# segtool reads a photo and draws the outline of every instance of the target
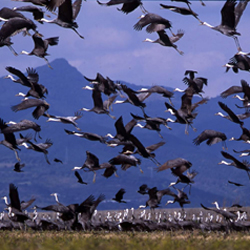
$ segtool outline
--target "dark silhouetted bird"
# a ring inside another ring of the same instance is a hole
[[[125,193],[126,192],[125,189],[122,188],[116,193],[115,198],[113,198],[111,199],[119,203],[126,203],[126,201],[122,200],[123,198],[123,196]]]

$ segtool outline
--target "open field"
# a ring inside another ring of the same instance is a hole
[[[115,233],[103,232],[38,232],[29,231],[27,232],[19,231],[0,231],[0,242],[1,250],[24,250],[31,249],[40,250],[61,249],[68,250],[79,249],[99,249],[106,250],[121,249],[136,250],[140,249],[149,250],[165,249],[170,250],[201,249],[205,250],[214,249],[242,249],[240,250],[249,249],[250,239],[250,233],[235,233],[231,234],[217,233],[202,233],[201,231],[185,232],[181,231],[171,232],[136,233],[129,233],[119,232]]]

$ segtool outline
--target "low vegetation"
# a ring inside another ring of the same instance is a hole
[[[200,231],[187,232],[181,231],[170,232],[138,233],[131,233],[120,232],[116,233],[102,232],[55,232],[11,231],[2,231],[0,234],[0,242],[1,250],[24,250],[28,249],[43,250],[57,250],[92,249],[113,250],[117,249],[140,250],[138,249],[149,250],[153,249],[155,250],[166,249],[170,250],[201,249],[205,250],[214,249],[226,250],[231,249],[249,249],[250,237],[250,233],[235,233],[231,234],[217,233],[212,232],[208,233],[203,233]]]

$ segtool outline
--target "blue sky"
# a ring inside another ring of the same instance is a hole
[[[142,13],[139,8],[127,15],[116,9],[122,5],[110,6],[101,6],[95,1],[83,1],[81,10],[76,20],[79,27],[77,31],[86,38],[82,40],[73,30],[60,27],[54,24],[45,23],[42,25],[36,22],[39,31],[46,38],[59,35],[59,45],[48,48],[49,57],[47,57],[50,62],[57,58],[64,58],[84,75],[90,78],[94,78],[97,72],[114,80],[121,80],[139,85],[161,85],[167,87],[173,87],[186,88],[182,81],[186,68],[198,71],[198,76],[208,78],[208,86],[204,88],[205,96],[215,97],[232,85],[240,85],[240,80],[243,79],[249,82],[249,73],[241,71],[238,75],[231,71],[225,74],[225,68],[221,67],[237,52],[234,40],[200,24],[193,16],[184,16],[161,8],[159,4],[161,3],[183,7],[187,6],[183,3],[164,1],[143,1],[144,5],[148,12],[155,13],[171,21],[174,33],[179,29],[185,30],[184,36],[176,44],[185,54],[181,55],[172,48],[146,42],[142,42],[146,37],[154,40],[158,38],[156,33],[148,34],[145,29],[137,31],[132,28]],[[0,65],[0,76],[5,76],[7,72],[4,67],[9,66],[15,67],[23,71],[28,67],[34,67],[45,65],[45,61],[37,57],[24,55],[14,56],[6,46],[0,49],[1,60]],[[199,14],[200,19],[214,25],[218,25],[221,21],[220,11],[225,1],[205,1],[206,7],[202,6],[199,1],[192,1],[192,10]],[[237,28],[241,35],[239,39],[243,51],[250,51],[250,35],[248,25],[250,21],[250,9],[248,5]],[[23,50],[30,52],[33,48],[33,41],[31,37],[23,37],[21,33],[12,38],[14,49],[19,53]],[[30,4],[6,0],[1,0],[1,7],[14,7]],[[32,18],[31,14],[22,12],[28,17]],[[55,18],[52,14],[50,19]]]

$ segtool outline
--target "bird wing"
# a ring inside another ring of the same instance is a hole
[[[21,207],[18,191],[16,186],[12,183],[10,183],[9,186],[9,195],[11,207],[12,207],[18,210],[19,211],[21,211]]]
[[[125,128],[123,123],[123,119],[121,115],[115,123],[116,133],[117,138],[120,140],[126,140],[128,136]]]
[[[250,170],[248,166],[245,164],[243,163],[245,162],[241,162],[234,157],[228,153],[223,151],[221,151],[221,153],[226,159],[230,159],[231,160],[237,165],[234,165],[238,168],[243,169],[247,171],[248,171]]]
[[[44,40],[35,33],[32,35],[32,38],[34,42],[34,48],[35,46],[34,50],[40,50],[42,48],[44,51],[45,49],[45,45]]]
[[[51,0],[47,5],[47,9],[50,11],[55,11],[57,7],[58,7],[66,0]]]
[[[219,101],[218,103],[221,108],[226,112],[227,112],[230,117],[233,121],[241,124],[242,126],[243,124],[243,122],[239,120],[239,119],[231,109],[225,104]]]
[[[0,41],[2,41],[11,36],[13,36],[21,32],[22,31],[32,28],[36,29],[36,26],[31,20],[18,17],[16,17],[8,20],[8,21],[3,24],[0,30]]]
[[[183,165],[187,165],[191,166],[192,164],[186,160],[182,158],[175,158],[177,159],[169,160],[162,165],[156,168],[154,168],[158,171],[156,172],[162,171],[166,169],[180,167]],[[185,168],[187,168],[186,166]]]
[[[75,0],[73,4],[72,5],[72,10],[73,14],[72,12],[73,18],[73,20],[75,20],[79,13],[82,5],[82,0]]]
[[[71,24],[73,22],[73,18],[72,1],[70,0],[63,0],[63,2],[59,7],[58,14],[58,18],[63,22]],[[55,1],[61,1],[62,3],[62,0],[52,0]]]
[[[246,1],[239,1],[236,7],[235,8],[234,12],[235,14],[235,26],[236,28],[244,11],[249,1],[248,0]]]
[[[215,138],[211,138],[207,141],[207,145],[211,146],[212,145],[222,141],[222,138],[218,137],[213,137]]]
[[[17,76],[21,79],[21,84],[28,87],[31,87],[31,84],[26,76],[19,70],[13,67],[9,67],[11,66],[4,68],[11,73]]]
[[[173,36],[172,36],[169,38],[172,43],[174,43],[178,41],[178,40],[182,38],[185,32],[182,30],[178,30],[177,33],[178,34],[176,34]]]
[[[226,90],[221,93],[221,97],[224,98],[228,97],[228,96],[233,94],[240,93],[243,91],[242,88],[242,86],[232,86],[230,87]]]
[[[150,156],[146,149],[143,145],[139,140],[139,139],[134,136],[135,135],[130,134],[129,137],[129,139],[138,150],[141,155],[146,158],[148,158]]]
[[[157,196],[158,201],[159,203],[164,195],[169,195],[170,194],[169,190],[170,192],[169,188],[165,189],[162,190],[158,191],[157,192],[156,194]]]
[[[126,14],[130,13],[131,12],[137,8],[138,6],[142,5],[142,2],[140,0],[138,1],[139,0],[134,1],[126,2],[123,0],[123,5],[121,9],[117,9],[120,10]],[[120,0],[116,1],[119,2],[119,1]]]
[[[100,91],[96,88],[95,87],[92,91],[92,96],[95,108],[96,107],[103,108],[103,101],[101,95],[101,91]]]
[[[229,159],[235,162],[238,162],[238,160],[234,157],[228,153],[223,151],[221,151],[221,153],[223,156],[224,157],[227,159]]]
[[[241,80],[242,89],[244,93],[244,95],[248,98],[246,99],[250,100],[250,87],[248,83],[244,80]]]
[[[131,116],[135,119],[141,121],[145,121],[145,118],[141,117],[142,116],[134,115],[134,114],[130,112]]]
[[[44,40],[45,46],[45,48],[47,48],[49,44],[51,46],[58,45],[59,39],[59,37],[50,37],[52,38],[48,38]]]
[[[35,99],[24,99],[20,104],[12,106],[11,109],[15,112],[26,109],[28,108],[37,106],[43,104],[44,102],[43,100]]]
[[[234,0],[232,1],[226,1],[222,9],[221,10],[221,25],[231,27],[229,28],[235,29],[235,15],[234,8],[235,10],[236,1]]]
[[[35,20],[37,20],[42,19],[44,15],[44,11],[42,9],[35,6],[29,5],[25,6],[23,6],[17,7],[16,6],[15,11],[25,11],[30,12],[32,13]]]
[[[238,183],[228,180],[228,183],[238,186],[245,186],[243,185]]]
[[[32,114],[35,119],[39,119],[40,115],[41,117],[49,107],[47,106],[37,106],[36,108],[32,113]]]
[[[172,110],[176,115],[178,113],[176,109],[172,106],[166,102],[165,101],[165,105],[167,109],[168,110]]]
[[[152,152],[159,148],[161,146],[162,146],[167,142],[162,141],[161,142],[151,145],[147,147],[146,148],[147,151]]]
[[[159,30],[161,31],[157,31],[157,32],[159,36],[160,40],[162,40],[164,44],[169,45],[173,44],[170,39],[166,32],[164,31],[166,30]]]
[[[88,151],[86,151],[87,158],[84,164],[85,164],[91,167],[96,167],[96,168],[100,167],[99,165],[99,161],[98,157]]]
[[[29,67],[26,69],[28,76],[27,74],[27,79],[33,83],[38,83],[39,79],[39,76],[35,69]]]
[[[211,134],[210,136],[210,130],[204,130],[201,134],[194,139],[193,142],[195,145],[200,145],[201,143],[209,138],[210,138]]]
[[[26,202],[22,201],[21,204],[21,209],[24,210],[30,206],[36,199],[37,198],[31,198],[30,200]]]

